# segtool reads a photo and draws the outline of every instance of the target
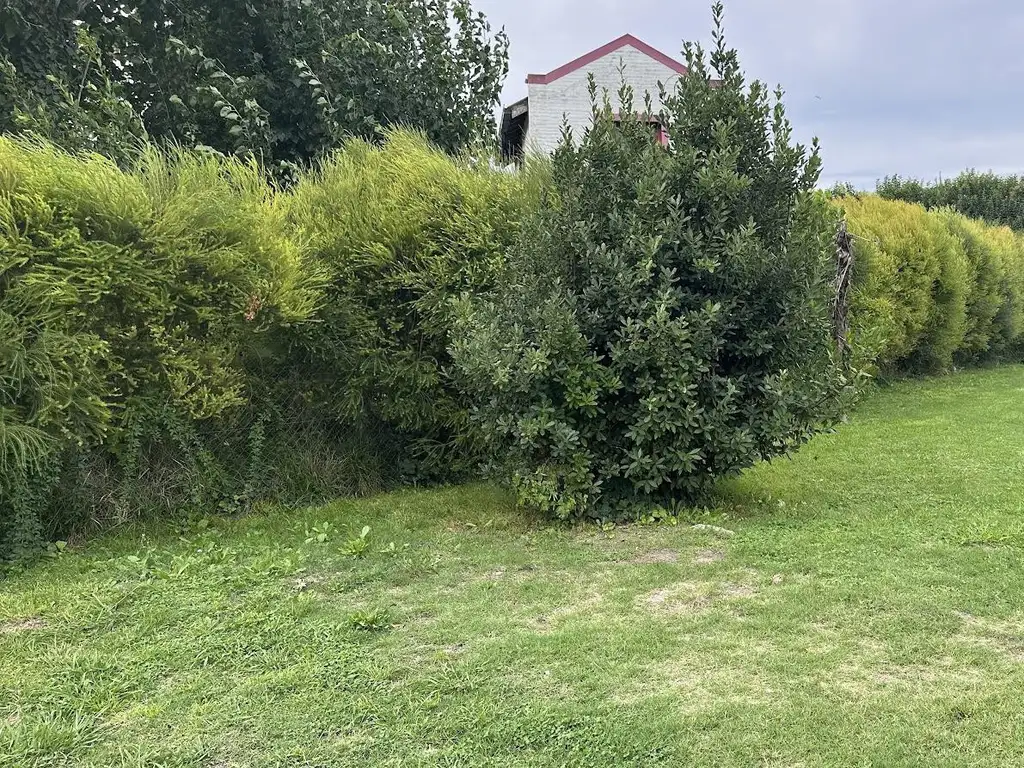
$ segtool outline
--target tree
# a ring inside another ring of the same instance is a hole
[[[670,146],[652,142],[645,115],[634,118],[633,94],[624,86],[617,106],[599,102],[593,81],[594,122],[577,144],[568,129],[553,159],[553,192],[524,232],[497,289],[483,300],[463,300],[453,352],[468,391],[477,393],[475,420],[504,477],[516,489],[520,502],[560,516],[630,517],[652,505],[704,498],[716,480],[793,449],[839,417],[849,385],[831,339],[829,309],[835,295],[834,222],[824,197],[813,193],[820,166],[817,149],[794,145],[779,91],[774,102],[761,82],[746,85],[735,52],[724,45],[721,3],[715,6],[715,47],[709,60],[720,81],[713,81],[701,47],[685,46],[689,72],[664,99]]]
[[[10,0],[0,8],[0,108],[0,132],[30,132],[43,136],[72,151],[94,151],[124,162],[135,154],[145,135],[144,125],[130,104],[121,97],[104,64],[95,37],[87,27],[77,21],[85,3],[62,0],[41,3],[30,0]]]
[[[452,152],[494,134],[494,108],[507,67],[507,38],[502,31],[494,35],[484,15],[473,12],[470,0],[137,0],[58,0],[48,3],[14,0],[0,18],[8,42],[4,65],[18,76],[18,89],[31,91],[34,101],[54,107],[69,101],[88,109],[79,84],[109,78],[108,96],[121,98],[140,118],[152,139],[211,147],[227,154],[257,156],[269,164],[306,164],[349,136],[377,139],[388,125],[404,124],[420,129],[439,147]],[[19,126],[12,114],[2,126],[6,131]],[[105,117],[104,108],[87,113]]]

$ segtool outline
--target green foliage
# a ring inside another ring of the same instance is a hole
[[[285,385],[344,421],[371,430],[388,428],[408,442],[421,472],[448,472],[465,447],[456,444],[464,434],[468,401],[449,377],[448,335],[453,299],[466,292],[477,294],[492,287],[506,248],[514,241],[523,212],[531,206],[543,181],[539,171],[512,175],[492,171],[483,163],[448,158],[414,132],[390,132],[381,147],[354,140],[306,175],[281,202],[297,240],[305,242],[329,281],[316,323],[297,326],[289,334],[286,370],[298,377]]]
[[[973,220],[951,209],[942,209],[937,212],[937,217],[962,244],[969,264],[969,289],[965,304],[967,322],[963,342],[957,352],[958,359],[966,362],[987,356],[997,335],[995,322],[1004,301],[1002,287],[1005,264],[1002,251],[997,240],[991,236],[992,228],[979,221]]]
[[[93,149],[123,160],[132,138],[148,133],[156,141],[211,148],[225,154],[259,158],[282,178],[292,179],[296,167],[315,160],[350,136],[378,139],[386,127],[408,124],[425,132],[434,143],[450,151],[494,138],[494,110],[507,69],[507,38],[502,30],[493,35],[487,20],[465,0],[226,0],[211,4],[202,0],[141,0],[127,5],[117,0],[39,3],[34,0],[13,0],[0,9],[0,39],[7,43],[0,69],[0,130],[34,130],[70,149]]]
[[[1024,256],[1021,238],[1005,227],[995,227],[969,219],[949,209],[930,212],[917,205],[870,195],[836,198],[836,204],[846,217],[854,239],[856,282],[852,311],[854,344],[862,360],[870,362],[882,372],[935,372],[950,369],[954,363],[964,364],[1014,354],[1021,331],[1019,303],[1021,279],[1020,265]]]
[[[268,330],[309,318],[319,294],[320,275],[289,237],[259,167],[193,153],[144,153],[134,171],[126,173],[101,157],[74,158],[43,142],[0,138],[0,439],[4,492],[0,500],[0,529],[50,526],[80,498],[73,491],[49,508],[50,492],[80,470],[91,451],[100,448],[128,471],[144,465],[145,454],[158,442],[176,447],[187,464],[212,465],[201,439],[203,425],[245,405],[250,392],[244,371]],[[24,518],[30,506],[35,522]]]
[[[396,131],[377,146],[356,139],[284,192],[269,185],[259,165],[202,152],[144,150],[128,171],[99,156],[73,157],[40,140],[0,139],[0,458],[4,470],[0,517],[0,554],[76,529],[84,521],[111,522],[192,512],[238,512],[265,498],[310,503],[341,495],[377,492],[400,476],[447,479],[477,461],[477,447],[467,437],[468,398],[451,378],[447,346],[455,296],[493,288],[502,255],[545,182],[542,171],[512,175],[495,172],[482,159],[452,159],[412,132]]]
[[[343,554],[358,558],[363,558],[368,553],[370,545],[370,538],[371,528],[365,525],[358,536],[354,537],[347,541],[341,550]]]
[[[716,45],[709,62],[722,81],[713,85],[703,50],[687,46],[689,73],[665,99],[670,148],[653,143],[644,118],[615,120],[614,113],[634,115],[632,93],[623,87],[619,109],[595,103],[593,124],[576,143],[568,130],[553,162],[553,191],[526,226],[496,290],[485,300],[463,301],[454,354],[477,401],[477,423],[522,503],[564,517],[628,518],[666,497],[696,498],[706,494],[714,481],[793,449],[839,416],[847,381],[834,359],[828,314],[833,282],[831,211],[813,191],[819,169],[818,153],[790,143],[791,131],[781,104],[759,83],[745,84],[735,53],[724,46],[720,5],[716,9]]]
[[[319,544],[324,544],[329,541],[336,531],[335,527],[329,522],[321,522],[306,529],[306,536],[305,543],[310,544],[314,543]]]
[[[1024,235],[1005,227],[988,228],[986,234],[988,242],[996,252],[1003,267],[1000,282],[1001,306],[995,318],[995,328],[990,350],[996,356],[1021,359],[1024,336]]]
[[[950,207],[971,218],[982,219],[994,224],[1004,224],[1016,230],[1024,230],[1024,176],[1000,176],[993,173],[980,173],[971,169],[954,178],[928,183],[913,179],[905,179],[898,176],[887,177],[877,185],[877,193],[885,199],[906,201],[919,204],[931,209]]]
[[[356,630],[370,632],[379,632],[388,629],[391,621],[389,613],[384,609],[370,609],[353,612],[348,618],[349,626]]]
[[[0,132],[29,132],[45,137],[70,150],[100,152],[125,165],[141,150],[145,134],[143,123],[129,103],[122,98],[102,58],[95,36],[87,26],[75,24],[75,3],[40,3],[33,0],[7,0],[0,9],[0,97]]]

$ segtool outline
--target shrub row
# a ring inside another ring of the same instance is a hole
[[[929,209],[950,207],[967,216],[1024,231],[1024,177],[1014,175],[1002,176],[989,172],[979,172],[970,170],[950,179],[945,179],[930,183],[895,176],[887,177],[877,185],[877,194],[884,198],[920,204]]]
[[[495,264],[513,236],[532,176],[501,174],[444,156],[415,134],[396,132],[379,148],[355,140],[302,179],[292,192],[274,191],[258,166],[195,152],[147,153],[127,172],[98,157],[74,158],[40,142],[0,137],[0,558],[93,519],[127,519],[145,512],[242,507],[272,492],[303,499],[378,488],[401,472],[427,474],[454,463],[466,407],[446,378],[449,295],[489,287]]]
[[[266,497],[303,501],[374,490],[403,478],[451,479],[514,440],[520,491],[537,505],[566,514],[591,513],[595,480],[608,481],[601,493],[619,503],[641,493],[701,492],[709,480],[796,445],[818,428],[822,393],[834,386],[825,334],[830,229],[836,217],[803,191],[816,170],[794,153],[782,188],[759,175],[760,149],[739,155],[742,174],[701,142],[735,140],[761,147],[765,135],[756,120],[735,137],[707,136],[696,123],[678,120],[671,152],[644,144],[645,130],[600,130],[522,174],[505,174],[439,153],[413,133],[395,132],[378,148],[355,140],[283,191],[270,187],[259,167],[198,152],[149,152],[128,172],[96,157],[75,158],[40,142],[0,138],[0,557],[90,521],[127,520],[144,513],[243,508]],[[1024,332],[1024,239],[1012,230],[868,195],[835,200],[854,232],[857,263],[851,326],[860,361],[886,371],[934,371],[1018,354]],[[734,108],[729,93],[689,83],[688,101],[713,116]],[[759,91],[745,113],[770,115]]]
[[[836,199],[854,235],[856,286],[852,308],[853,332],[862,361],[884,372],[932,373],[991,360],[1018,357],[1024,329],[1024,237],[1005,226],[997,226],[970,219],[948,208],[928,211],[918,205],[871,196],[855,196]]]

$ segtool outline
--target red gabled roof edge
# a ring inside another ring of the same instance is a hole
[[[546,85],[586,66],[601,58],[626,46],[630,46],[642,52],[682,75],[688,71],[685,65],[661,52],[630,34],[627,34],[544,75],[532,74],[527,76],[526,83]]]

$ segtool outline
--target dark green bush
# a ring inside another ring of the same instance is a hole
[[[734,52],[725,48],[719,31],[711,63],[723,82],[712,86],[702,50],[687,49],[690,72],[665,102],[671,147],[654,144],[645,120],[613,117],[635,111],[628,88],[620,92],[621,107],[595,106],[594,122],[576,144],[568,133],[553,158],[553,189],[513,250],[498,288],[485,299],[463,301],[453,354],[477,399],[476,422],[521,502],[560,516],[626,517],[648,504],[704,496],[715,480],[791,450],[838,417],[847,382],[833,355],[829,318],[834,279],[832,214],[821,197],[812,194],[819,167],[818,153],[790,143],[790,129],[782,108],[758,82],[746,87]]]

